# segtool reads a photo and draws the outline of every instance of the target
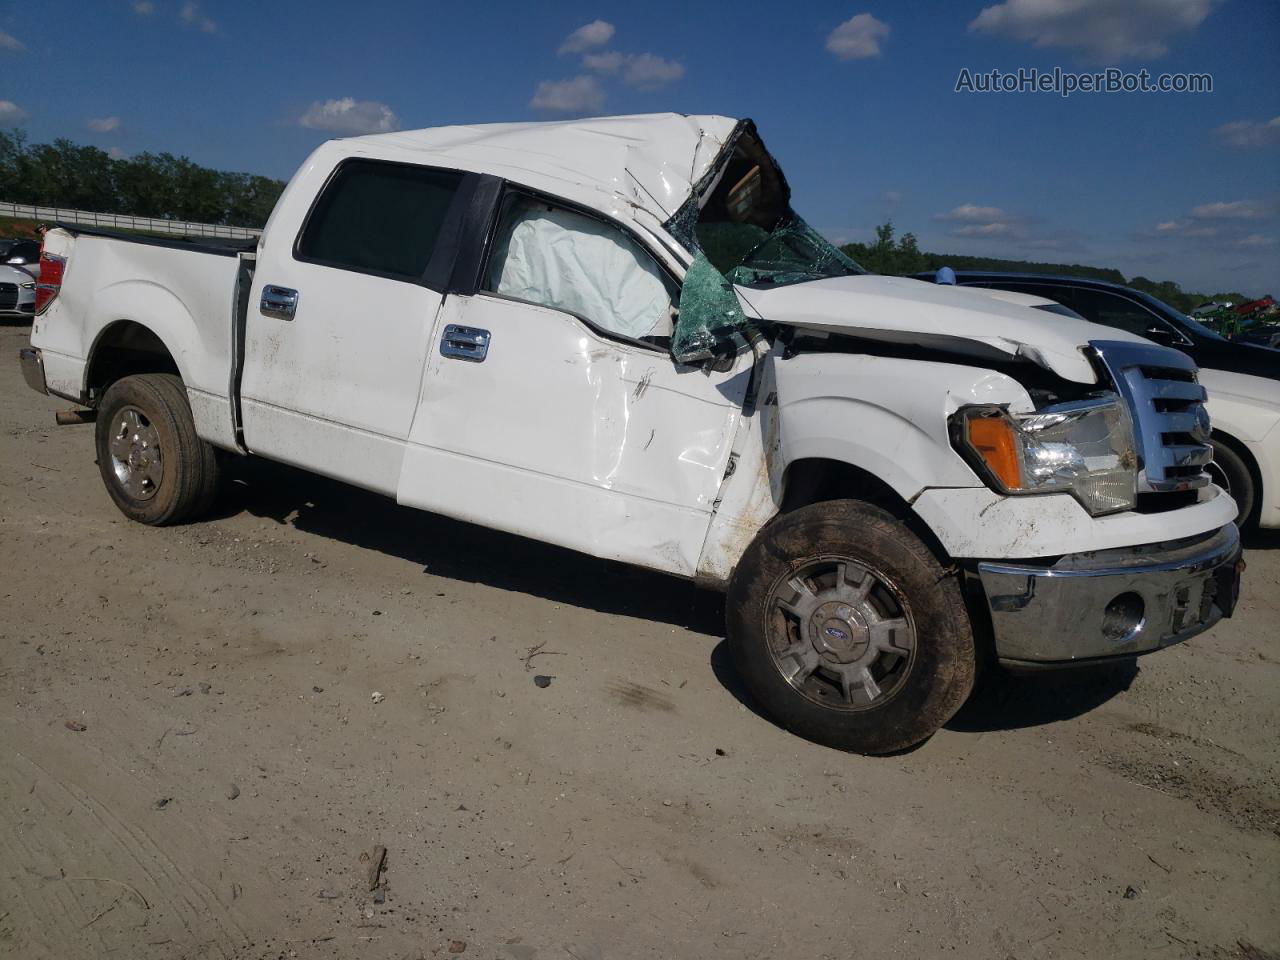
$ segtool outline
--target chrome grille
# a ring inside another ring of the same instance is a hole
[[[1135,442],[1140,460],[1138,487],[1139,492],[1166,492],[1192,489],[1207,485],[1210,479],[1203,469],[1213,456],[1209,445],[1210,423],[1204,404],[1206,393],[1196,380],[1196,363],[1179,351],[1153,344],[1122,341],[1093,341],[1090,345],[1094,348],[1132,412],[1135,428]]]
[[[18,298],[18,287],[16,283],[0,283],[0,310],[11,310],[15,308]]]

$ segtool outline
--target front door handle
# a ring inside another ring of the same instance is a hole
[[[263,286],[260,303],[260,312],[265,316],[277,318],[289,321],[293,320],[295,315],[299,297],[298,290],[268,284]]]
[[[477,362],[483,361],[486,356],[491,336],[488,330],[453,324],[447,324],[440,345],[440,351],[442,356]]]

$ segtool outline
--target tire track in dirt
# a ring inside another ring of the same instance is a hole
[[[52,790],[97,825],[96,857],[85,856],[87,852],[73,844],[51,843],[45,852],[63,861],[59,866],[63,871],[70,861],[85,862],[100,857],[115,869],[108,877],[116,880],[121,866],[130,884],[142,892],[153,909],[165,911],[155,915],[159,920],[170,914],[181,927],[183,942],[203,944],[225,958],[234,958],[249,938],[214,891],[179,866],[144,828],[130,825],[107,805],[70,782],[59,777],[34,759],[14,750],[6,766],[13,770],[25,765],[36,780],[38,792]],[[46,802],[46,808],[58,809],[61,803]],[[63,929],[63,934],[71,933],[78,940],[79,931]],[[136,883],[139,872],[146,880]]]

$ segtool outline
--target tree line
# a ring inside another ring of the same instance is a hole
[[[0,200],[23,204],[57,206],[82,210],[254,228],[263,227],[284,186],[284,181],[251,174],[214,170],[168,153],[142,153],[126,158],[114,158],[101,149],[58,138],[51,143],[29,144],[21,131],[0,132]]]
[[[1044,273],[1085,277],[1128,286],[1148,294],[1185,313],[1208,301],[1228,301],[1237,303],[1253,299],[1237,292],[1222,292],[1207,294],[1182,290],[1175,281],[1154,281],[1138,275],[1127,280],[1119,270],[1076,264],[1050,263],[976,256],[930,253],[919,250],[917,238],[909,232],[895,238],[895,228],[890,221],[876,227],[876,240],[872,243],[849,243],[840,248],[865,269],[880,274],[907,276],[948,266],[956,270],[973,270]]]

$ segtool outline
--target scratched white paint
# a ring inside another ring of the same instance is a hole
[[[436,323],[438,333],[449,322],[490,331],[489,353],[481,364],[430,354],[397,494],[400,501],[593,553],[692,577],[728,459],[752,358],[744,354],[729,371],[715,372],[676,364],[668,352],[606,339],[587,329],[576,317],[549,308],[481,293],[475,297],[448,297]]]
[[[1092,518],[1073,496],[1064,493],[1039,496],[1003,497],[985,487],[927,490],[912,504],[914,510],[930,527],[951,556],[987,559],[1024,559],[1165,542],[1217,530],[1233,521],[1237,511],[1236,503],[1218,487],[1204,487],[1196,504],[1163,513],[1144,514],[1131,511]]]

